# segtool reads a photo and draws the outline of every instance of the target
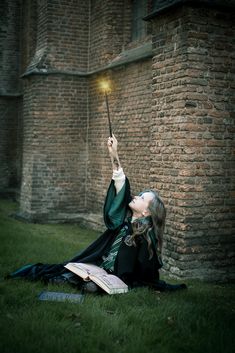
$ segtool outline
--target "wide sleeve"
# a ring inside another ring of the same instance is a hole
[[[112,180],[108,189],[107,195],[105,201],[103,212],[104,212],[104,222],[107,228],[111,230],[115,230],[116,229],[123,224],[128,210],[128,205],[131,200],[130,186],[128,178],[126,176],[124,184],[121,189],[117,194],[116,190],[114,180]]]

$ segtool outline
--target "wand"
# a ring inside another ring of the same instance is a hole
[[[112,137],[112,130],[110,118],[109,107],[108,96],[106,91],[105,90],[105,95],[106,103],[107,113],[108,119],[109,129],[110,137]]]
[[[104,91],[106,104],[107,114],[108,119],[109,131],[110,137],[112,137],[112,128],[111,124],[109,108],[108,95],[107,93],[110,89],[108,82],[104,81],[102,81],[101,84],[102,88]]]

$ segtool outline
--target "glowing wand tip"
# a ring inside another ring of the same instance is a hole
[[[109,110],[108,93],[109,92],[111,91],[110,88],[109,82],[106,81],[104,80],[100,82],[100,85],[103,91],[104,91],[106,104],[107,112],[108,121],[109,127],[109,132],[111,138],[112,136],[112,128],[111,123]]]
[[[108,82],[106,81],[101,81],[100,84],[101,87],[104,92],[106,92],[110,91],[110,86]]]

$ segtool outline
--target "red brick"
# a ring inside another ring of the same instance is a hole
[[[147,23],[148,35],[137,41],[131,41],[131,2],[103,1],[62,1],[35,0],[22,2],[4,2],[11,4],[4,11],[8,13],[8,32],[3,32],[2,48],[13,43],[1,69],[1,76],[4,88],[1,103],[2,128],[0,134],[1,153],[0,178],[2,187],[9,186],[10,175],[15,177],[21,186],[21,210],[36,218],[42,216],[48,221],[61,212],[68,214],[84,211],[101,213],[106,190],[112,173],[105,140],[109,134],[104,96],[99,87],[98,81],[104,77],[112,80],[113,88],[109,96],[110,110],[113,129],[119,140],[122,165],[132,184],[133,194],[149,186],[158,190],[167,207],[167,220],[164,247],[164,260],[167,271],[183,276],[193,276],[208,277],[214,266],[218,266],[218,259],[224,258],[223,266],[224,272],[229,278],[231,257],[228,248],[218,244],[230,244],[232,237],[232,224],[234,203],[232,191],[232,149],[234,120],[233,82],[234,65],[232,58],[234,32],[230,13],[213,9],[194,8],[183,6],[152,19],[152,23]],[[154,57],[130,63],[110,70],[104,68],[124,50],[132,49],[152,40]],[[16,114],[22,98],[11,98],[9,113],[3,116],[9,102],[5,95],[20,90],[23,82],[23,128],[15,129],[15,125],[21,124],[21,116]],[[42,71],[19,80],[19,74],[35,69]],[[23,131],[23,151],[21,155],[21,131]],[[216,235],[218,246],[211,246]],[[20,182],[21,168],[22,156],[22,179]],[[91,70],[101,70],[95,74]]]

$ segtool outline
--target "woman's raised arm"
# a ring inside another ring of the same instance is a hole
[[[121,166],[118,155],[118,151],[117,145],[118,147],[118,142],[115,136],[113,134],[112,137],[109,137],[108,140],[107,144],[109,153],[111,159],[113,171],[113,175],[112,178],[114,181],[116,192],[117,193],[121,190],[125,182],[125,175]]]

